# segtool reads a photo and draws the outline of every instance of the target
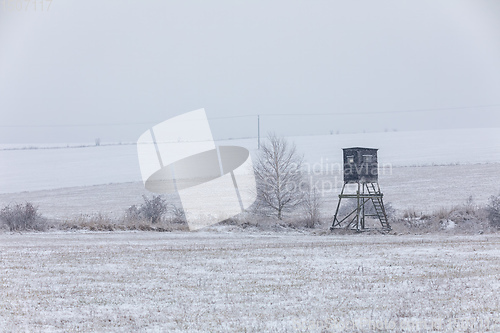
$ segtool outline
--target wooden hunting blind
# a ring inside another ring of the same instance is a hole
[[[366,225],[366,217],[374,218],[380,222],[381,228],[376,228],[386,231],[391,230],[387,217],[383,201],[383,195],[380,190],[378,182],[378,166],[377,153],[378,149],[371,148],[353,147],[353,148],[343,148],[343,170],[344,184],[340,195],[331,229],[339,228],[352,229],[360,231],[367,230]],[[342,199],[348,199],[356,202],[354,209],[341,218],[339,215]],[[349,190],[355,183],[355,192]]]
[[[369,148],[362,148],[357,147],[353,148],[343,148],[344,166],[344,183],[367,183],[378,182],[378,174],[377,149]]]

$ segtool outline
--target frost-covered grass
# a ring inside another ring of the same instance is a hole
[[[419,236],[333,235],[317,236],[297,234],[187,233],[116,232],[112,233],[82,233],[0,234],[0,332],[30,331],[171,332],[367,332],[381,331],[408,332],[499,332],[500,308],[500,235],[462,236]]]

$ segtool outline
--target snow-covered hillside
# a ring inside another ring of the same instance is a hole
[[[409,166],[490,163],[500,163],[500,128],[468,129],[410,132],[396,132],[293,137],[289,139],[296,143],[299,152],[303,153],[306,160],[310,165],[315,163],[330,164],[340,163],[342,154],[341,148],[352,146],[363,146],[379,148],[379,160],[381,164],[390,164],[394,166]],[[109,145],[74,148],[7,150],[0,150],[0,193],[10,193],[80,186],[140,181],[141,177],[135,145]],[[246,147],[255,155],[258,143],[256,139],[218,141],[218,145],[238,145]]]

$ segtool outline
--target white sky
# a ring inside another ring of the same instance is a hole
[[[273,130],[285,135],[324,134],[330,131],[350,132],[470,127],[500,127],[500,2],[495,0],[343,1],[310,0],[262,1],[142,1],[52,0],[50,10],[42,10],[39,1],[36,12],[33,5],[19,12],[0,7],[0,143],[37,142],[92,142],[98,136],[104,141],[135,141],[150,126],[182,113],[204,107],[211,121],[214,138],[256,136],[256,117],[213,119],[218,117],[260,114],[263,133]],[[451,110],[356,115],[355,113],[442,108]],[[269,114],[344,113],[336,116],[310,116],[276,117]]]

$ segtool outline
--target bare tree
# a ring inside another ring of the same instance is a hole
[[[320,194],[316,187],[312,187],[306,192],[303,203],[303,208],[306,218],[306,228],[314,228],[316,224],[320,222],[320,214],[321,206],[322,202]]]
[[[257,185],[257,203],[259,208],[269,209],[281,220],[284,212],[292,210],[302,203],[304,196],[304,191],[302,191],[303,179],[301,168],[303,158],[296,153],[296,148],[294,144],[289,144],[285,138],[279,137],[274,134],[270,134],[265,142],[261,147],[260,154],[254,168]]]

